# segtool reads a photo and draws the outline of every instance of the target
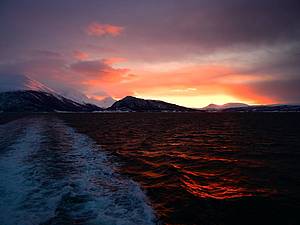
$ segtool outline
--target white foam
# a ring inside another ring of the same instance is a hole
[[[38,124],[34,123],[31,124],[30,120],[24,123],[24,120],[20,120],[19,123],[13,122],[2,127],[1,131],[6,130],[6,135],[11,136],[9,128],[13,125],[19,132],[19,137],[14,143],[3,148],[0,157],[0,199],[1,197],[0,206],[0,224],[20,224],[25,225],[34,224],[38,224],[43,221],[46,217],[54,214],[55,208],[45,210],[42,204],[38,207],[32,204],[31,207],[27,207],[27,199],[30,194],[35,188],[34,182],[27,178],[26,172],[27,174],[30,170],[30,165],[25,162],[31,153],[38,150],[40,142],[40,138]],[[23,126],[28,126],[23,129],[22,130]],[[47,202],[51,203],[48,199]]]
[[[73,128],[67,126],[57,119],[49,120],[40,117],[27,121],[27,127],[16,142],[6,148],[7,153],[0,153],[0,200],[0,224],[11,225],[21,225],[46,223],[53,224],[63,224],[64,220],[73,221],[80,221],[84,224],[131,225],[146,225],[155,223],[154,211],[150,206],[145,195],[137,183],[114,172],[114,165],[108,155],[103,151],[89,138],[85,135],[77,133]]]

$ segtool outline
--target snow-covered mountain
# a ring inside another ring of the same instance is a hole
[[[55,89],[56,92],[65,97],[77,102],[85,104],[84,103],[94,104],[102,108],[107,108],[113,105],[116,101],[116,100],[109,96],[106,97],[100,100],[94,98],[90,98],[88,97],[84,94],[74,89],[70,88],[66,88],[62,89]]]
[[[101,107],[91,104],[81,104],[66,98],[62,96],[41,91],[26,90],[22,91],[18,91],[0,92],[0,112],[85,112],[102,111]]]
[[[103,108],[108,108],[112,106],[116,101],[116,100],[109,96],[107,97],[106,97],[100,100],[90,98],[89,101],[90,102],[99,106]]]
[[[67,98],[77,102],[80,103],[85,104],[87,103],[99,105],[95,103],[97,102],[92,102],[86,95],[72,88],[66,87],[64,88],[56,88],[55,91],[61,95]]]
[[[107,108],[117,101],[109,96],[101,100],[96,99],[87,97],[86,95],[75,89],[70,87],[59,87],[51,88],[25,75],[17,74],[0,74],[0,92],[17,91],[26,91],[24,90],[41,91],[51,93],[57,95],[59,95],[81,104],[94,104],[102,108]]]
[[[227,103],[223,105],[211,104],[209,104],[209,105],[201,109],[208,110],[221,110],[226,109],[233,108],[248,107],[249,105],[242,103]]]
[[[52,89],[43,84],[28,77],[23,75],[0,75],[0,112],[43,112],[66,111],[70,111],[81,112],[100,111],[103,109],[93,104],[91,104],[84,102],[78,102],[61,95]]]

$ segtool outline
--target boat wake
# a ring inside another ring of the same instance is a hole
[[[118,224],[122,225],[155,224],[156,219],[153,211],[138,184],[128,178],[115,173],[114,165],[107,154],[88,137],[77,132],[72,128],[64,124],[61,120],[51,117],[37,117],[17,120],[0,126],[0,178],[0,224],[11,225],[26,225],[41,224],[45,225],[64,224]]]

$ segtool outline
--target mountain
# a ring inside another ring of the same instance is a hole
[[[206,105],[208,106],[201,108],[206,110],[209,109],[218,109],[222,106],[214,104],[208,104],[210,105]]]
[[[113,105],[116,101],[115,99],[109,96],[101,100],[98,100],[99,104],[100,105],[102,106],[100,107],[107,108]]]
[[[101,108],[106,108],[112,105],[116,101],[109,96],[101,100],[96,99],[87,97],[86,95],[75,89],[61,84],[59,85],[52,85],[55,87],[51,88],[25,75],[19,74],[0,74],[0,92],[5,92],[25,90],[29,90],[40,91],[60,95],[75,102],[82,104],[93,104],[98,106]]]
[[[242,103],[227,103],[223,105],[210,104],[207,106],[201,109],[208,110],[221,110],[231,108],[249,107],[249,105]]]
[[[78,102],[61,95],[52,89],[43,84],[24,75],[14,74],[5,75],[1,74],[0,77],[0,112],[45,112],[64,111],[85,112],[96,111],[100,111],[103,109],[95,105],[83,102],[78,103]]]
[[[102,109],[96,105],[88,104],[81,104],[71,100],[59,95],[50,93],[49,92],[30,90],[24,90],[22,91],[14,91],[4,92],[0,93],[0,112],[56,112],[60,111],[71,112],[84,112],[101,111]]]
[[[62,96],[71,100],[77,102],[81,104],[87,104],[85,103],[95,104],[95,102],[91,102],[90,100],[85,94],[81,93],[81,92],[69,87],[60,87],[55,89],[56,93],[57,93]]]
[[[196,111],[196,110],[184,107],[169,103],[157,100],[147,100],[129,96],[126,97],[116,102],[110,107],[106,110],[116,111],[120,111],[141,112],[153,112],[172,111],[181,112]]]
[[[96,105],[100,106],[102,108],[108,108],[113,105],[116,101],[116,100],[109,96],[106,97],[100,100],[92,98],[89,98],[89,102]]]
[[[63,96],[79,103],[85,104],[87,103],[96,105],[102,108],[107,108],[111,106],[116,100],[109,96],[106,97],[100,100],[90,97],[89,97],[82,93],[81,92],[69,87],[64,87],[62,88],[56,88],[55,91],[61,95]]]

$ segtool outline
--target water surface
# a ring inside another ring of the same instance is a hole
[[[60,114],[28,115],[22,118],[2,117],[0,128],[0,223],[7,225],[14,224],[26,225],[35,224],[95,224],[144,225],[150,224],[249,225],[257,224],[270,225],[299,225],[300,221],[299,213],[300,209],[300,113],[98,113],[85,113],[83,114]]]
[[[150,200],[158,216],[164,223],[175,224],[226,225],[239,224],[300,224],[299,214],[300,182],[300,113],[133,113],[115,114],[64,115],[64,119],[71,125],[92,138],[107,151],[114,154],[120,163],[119,172],[135,180],[142,186]]]

